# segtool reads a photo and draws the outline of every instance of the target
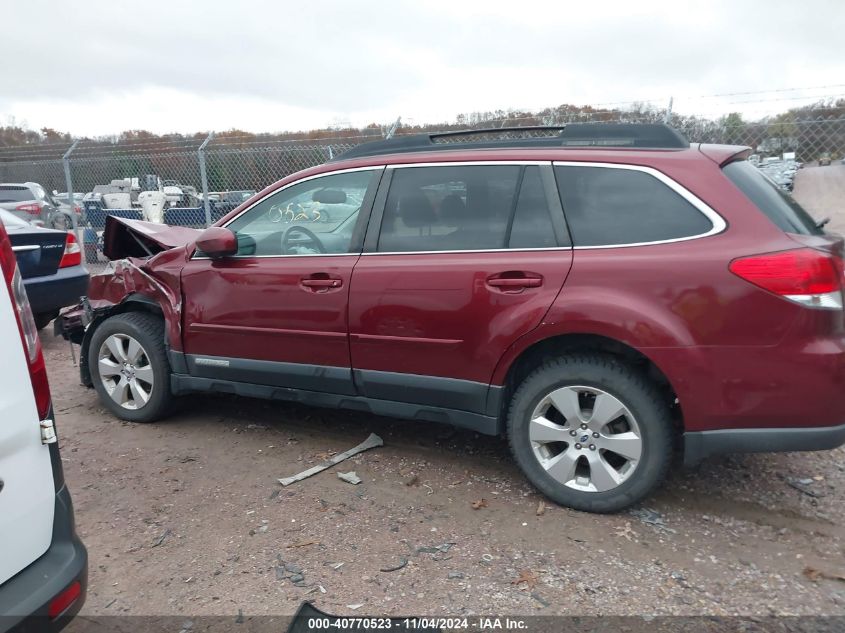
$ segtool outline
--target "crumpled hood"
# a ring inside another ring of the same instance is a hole
[[[138,257],[145,258],[163,251],[193,243],[202,231],[198,229],[168,225],[136,220],[107,216],[103,238],[103,254],[111,260],[122,259],[128,257]]]

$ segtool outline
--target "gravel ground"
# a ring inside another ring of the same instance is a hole
[[[292,614],[304,599],[331,613],[355,615],[592,614],[780,615],[845,614],[843,542],[845,538],[845,450],[806,454],[752,455],[712,459],[691,472],[677,469],[657,495],[629,513],[599,517],[545,504],[512,464],[504,441],[430,424],[421,425],[358,414],[219,396],[186,398],[171,419],[151,426],[119,422],[100,406],[93,391],[80,386],[67,343],[42,333],[60,432],[65,473],[74,497],[78,527],[90,553],[90,591],[83,615],[179,615]],[[831,228],[845,230],[845,167],[833,166],[799,171],[795,192],[815,215],[837,215]],[[296,473],[361,442],[371,431],[381,435],[386,445],[284,489],[275,480]],[[355,470],[364,482],[356,486],[337,479],[336,471]]]

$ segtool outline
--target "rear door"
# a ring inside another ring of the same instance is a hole
[[[37,345],[37,339],[22,284],[17,276],[15,262],[4,243],[3,229],[0,225],[0,335],[3,341],[3,361],[0,365],[0,551],[0,585],[30,564],[47,550],[51,541],[55,500],[55,493],[49,449],[41,441],[39,418],[29,371],[28,352],[23,343],[16,313],[19,305],[33,332],[32,347]],[[10,286],[17,289],[17,303],[9,291]],[[33,349],[33,354],[41,354],[37,349]]]
[[[538,326],[563,285],[573,260],[550,164],[536,163],[450,164],[389,167],[379,189],[362,256],[354,269],[349,313],[351,358],[357,386],[364,396],[484,413],[491,374],[506,349],[518,338]]]

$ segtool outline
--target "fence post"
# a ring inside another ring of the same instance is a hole
[[[70,207],[70,211],[72,230],[77,239],[79,246],[84,254],[85,248],[83,237],[79,233],[75,211],[76,205],[74,198],[73,187],[70,166],[70,156],[79,143],[79,139],[76,139],[62,157],[63,166],[65,175],[68,200]]]
[[[670,97],[668,105],[664,115],[664,123],[668,125],[671,120],[672,109],[673,105],[673,97]]]
[[[205,149],[207,145],[213,138],[215,132],[210,132],[207,137],[198,149],[198,156],[200,171],[200,175],[203,193],[203,202],[204,206],[206,227],[211,226],[211,216],[208,183],[205,156]]]
[[[386,139],[391,139],[395,133],[399,126],[401,122],[401,117],[400,115],[387,131],[384,137]]]

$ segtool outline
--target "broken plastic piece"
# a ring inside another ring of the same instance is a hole
[[[343,481],[354,485],[361,484],[362,480],[355,471],[350,471],[345,473],[339,472],[337,473],[337,477]]]
[[[286,486],[302,480],[320,472],[355,455],[372,448],[383,446],[383,441],[378,435],[371,433],[367,439],[357,446],[342,453],[336,455],[324,462],[293,476],[277,479],[281,485]]]

